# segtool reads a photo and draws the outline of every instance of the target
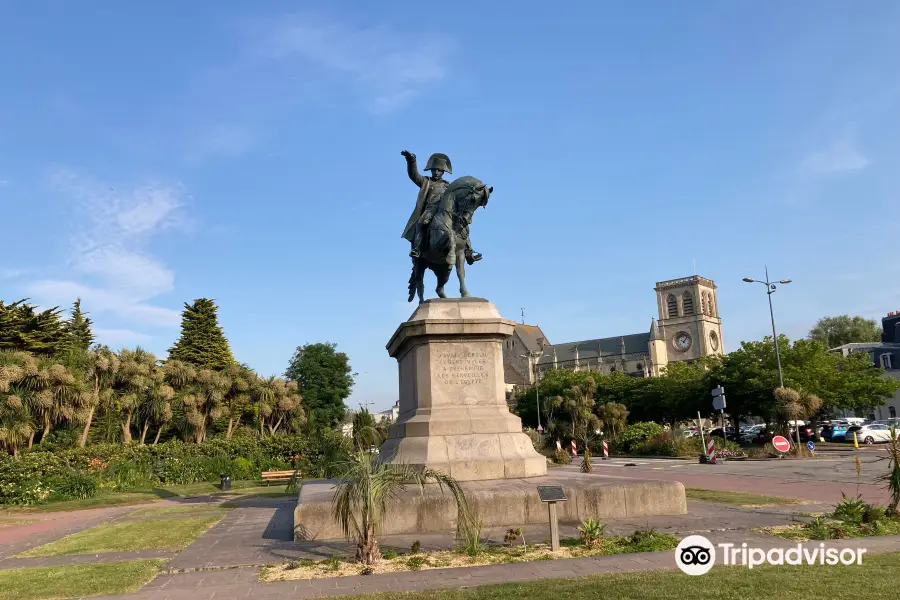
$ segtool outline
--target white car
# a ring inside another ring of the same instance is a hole
[[[859,443],[872,444],[878,442],[887,442],[891,440],[891,435],[889,426],[885,424],[869,424],[867,425],[858,425],[850,427],[847,431],[846,436],[847,441],[852,440],[854,432]]]

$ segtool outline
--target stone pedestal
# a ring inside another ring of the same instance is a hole
[[[420,304],[409,320],[400,325],[387,345],[388,353],[399,361],[399,416],[381,450],[382,455],[393,461],[440,470],[460,481],[488,480],[542,476],[546,474],[546,459],[534,450],[531,440],[522,430],[520,419],[509,412],[506,404],[502,344],[513,333],[515,323],[502,318],[493,304],[484,299],[467,298],[463,299],[433,299]]]

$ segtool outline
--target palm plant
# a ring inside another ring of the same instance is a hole
[[[589,377],[582,382],[574,385],[562,396],[555,397],[551,401],[551,405],[557,406],[568,415],[571,426],[571,436],[577,440],[585,438],[600,426],[600,421],[593,411],[596,405],[595,395],[597,387],[595,380]]]
[[[110,404],[113,394],[113,387],[120,363],[118,355],[114,353],[107,347],[99,347],[87,353],[83,374],[86,386],[79,399],[80,419],[84,424],[82,432],[78,443],[79,447],[85,447],[97,407]]]
[[[162,430],[172,418],[171,402],[175,396],[175,390],[166,383],[164,369],[158,365],[153,365],[150,371],[149,384],[144,391],[144,397],[141,403],[137,417],[141,426],[140,441],[141,445],[145,444],[146,436],[151,425],[155,425],[157,429],[157,435],[155,441],[157,441]]]
[[[379,445],[382,441],[381,436],[376,427],[375,419],[367,409],[363,409],[353,415],[352,424],[352,437],[355,444],[358,449],[363,450],[374,445]]]
[[[612,440],[617,440],[619,435],[626,425],[629,412],[626,406],[622,404],[613,402],[607,402],[598,407],[598,415],[604,425],[604,430],[608,433]]]
[[[892,516],[898,516],[898,506],[900,506],[900,440],[898,440],[898,432],[893,424],[890,427],[890,439],[888,447],[888,457],[885,458],[889,461],[888,472],[878,477],[879,481],[885,483],[890,493],[891,499],[887,508],[886,513]]]
[[[801,388],[797,389],[786,387],[780,387],[775,390],[774,394],[777,401],[777,409],[782,418],[788,421],[796,421],[809,416],[820,410],[822,403],[821,398]],[[801,452],[801,444],[799,426],[795,426],[796,440],[796,451],[799,456]]]
[[[134,350],[124,349],[119,352],[120,366],[115,382],[116,396],[116,403],[121,419],[122,443],[127,444],[132,440],[131,426],[134,415],[142,410],[149,396],[154,393],[152,390],[163,384],[163,373],[156,368],[157,360],[154,355],[139,347]]]
[[[264,435],[266,428],[270,435],[274,435],[283,424],[290,423],[293,429],[304,419],[304,415],[297,383],[276,377],[272,376],[263,379],[259,379],[255,387],[254,395],[256,399],[260,432],[260,436]]]
[[[226,433],[226,437],[230,439],[253,398],[253,386],[257,384],[258,376],[249,367],[236,363],[225,368],[225,374],[228,378],[228,388],[225,393],[222,404],[225,411],[225,415],[228,419],[228,425]]]
[[[338,485],[333,498],[332,509],[334,517],[338,520],[347,539],[356,546],[355,559],[369,566],[381,559],[377,537],[381,531],[389,503],[400,502],[402,492],[408,484],[417,485],[423,494],[425,483],[437,483],[442,491],[446,488],[453,494],[458,510],[458,521],[464,528],[473,521],[463,492],[457,481],[447,474],[427,468],[419,468],[400,463],[388,463],[365,451],[356,451],[336,466],[338,475],[342,480]]]
[[[22,399],[26,392],[20,386],[26,372],[22,364],[31,359],[28,354],[20,352],[0,351],[0,447],[17,457],[19,449],[34,435],[34,428],[31,415],[27,404]]]

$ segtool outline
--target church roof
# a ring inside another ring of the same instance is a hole
[[[553,363],[554,351],[558,362],[574,361],[575,357],[575,349],[577,346],[579,359],[597,358],[598,348],[603,358],[615,359],[624,354],[647,354],[649,350],[650,332],[641,333],[558,344],[545,347],[542,355],[538,360],[538,364]]]
[[[539,352],[542,346],[549,344],[547,337],[538,325],[515,324],[515,330],[519,337],[527,348],[529,352]],[[542,343],[538,342],[542,339]]]

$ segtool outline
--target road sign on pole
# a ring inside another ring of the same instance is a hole
[[[808,441],[807,446],[808,450],[812,452],[814,452],[815,448],[815,443],[812,441]]]
[[[573,439],[571,442],[571,449],[572,455],[573,457],[577,457],[577,450],[576,441]]]
[[[720,385],[712,390],[713,404],[714,410],[723,411],[726,407],[726,401],[724,392],[724,388]]]
[[[775,449],[780,452],[784,453],[790,451],[790,442],[783,436],[777,435],[772,438],[772,444]]]

